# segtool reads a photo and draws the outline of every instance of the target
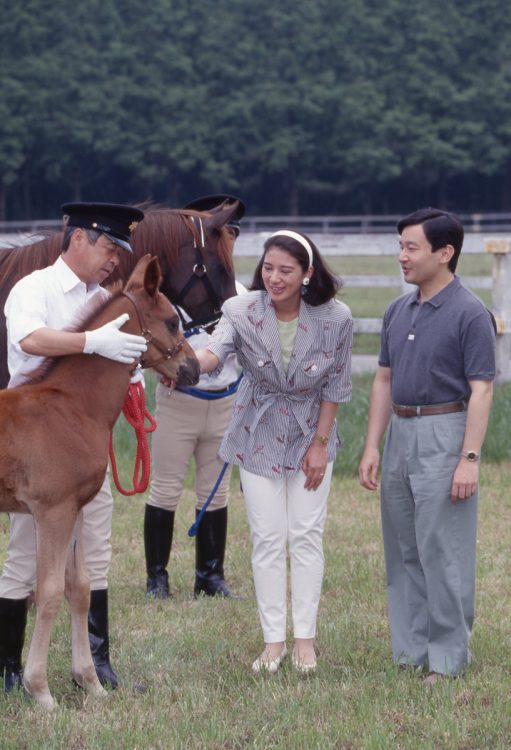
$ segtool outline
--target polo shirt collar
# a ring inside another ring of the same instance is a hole
[[[426,301],[425,304],[429,304],[436,308],[440,307],[444,302],[448,300],[455,291],[460,287],[461,283],[459,278],[456,274],[452,281],[433,297]],[[418,287],[414,294],[411,295],[410,304],[420,304],[419,293]]]
[[[434,297],[427,301],[430,304],[434,307],[438,308],[451,297],[454,292],[458,289],[461,283],[459,277],[454,276],[453,280],[437,294]]]

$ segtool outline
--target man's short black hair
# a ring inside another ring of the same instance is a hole
[[[449,269],[453,274],[456,269],[464,238],[464,230],[460,220],[454,214],[434,208],[429,207],[417,210],[399,221],[397,227],[400,236],[404,229],[409,226],[422,225],[424,233],[434,252],[450,244],[454,249],[454,253],[448,264]]]

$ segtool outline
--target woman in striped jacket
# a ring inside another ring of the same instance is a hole
[[[314,642],[324,563],[322,540],[333,464],[340,441],[336,425],[338,405],[351,399],[352,316],[348,307],[335,299],[341,281],[330,272],[313,242],[298,232],[284,229],[268,237],[249,292],[224,302],[222,318],[206,348],[197,352],[203,373],[218,370],[229,353],[235,353],[244,372],[228,427],[219,452],[223,460],[239,466],[253,546],[252,563],[259,614],[266,648],[253,663],[252,670],[276,672],[286,655],[286,548],[289,543],[294,641],[292,663],[301,673],[316,669]]]

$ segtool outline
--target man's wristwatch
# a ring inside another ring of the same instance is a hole
[[[468,461],[475,462],[479,461],[480,455],[480,454],[474,451],[461,451],[461,456],[467,459]]]

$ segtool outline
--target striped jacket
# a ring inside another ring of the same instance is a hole
[[[224,461],[242,466],[250,472],[266,477],[279,477],[299,472],[306,452],[314,438],[321,401],[340,403],[351,399],[351,368],[352,322],[351,312],[346,305],[334,300],[315,308],[301,301],[295,342],[287,373],[284,370],[275,311],[267,292],[255,291],[226,300],[222,309],[223,315],[206,348],[219,358],[221,365],[228,353],[235,352],[245,375],[239,387],[228,430],[221,444],[220,455]],[[336,427],[328,438],[328,460],[333,461],[340,439]]]

